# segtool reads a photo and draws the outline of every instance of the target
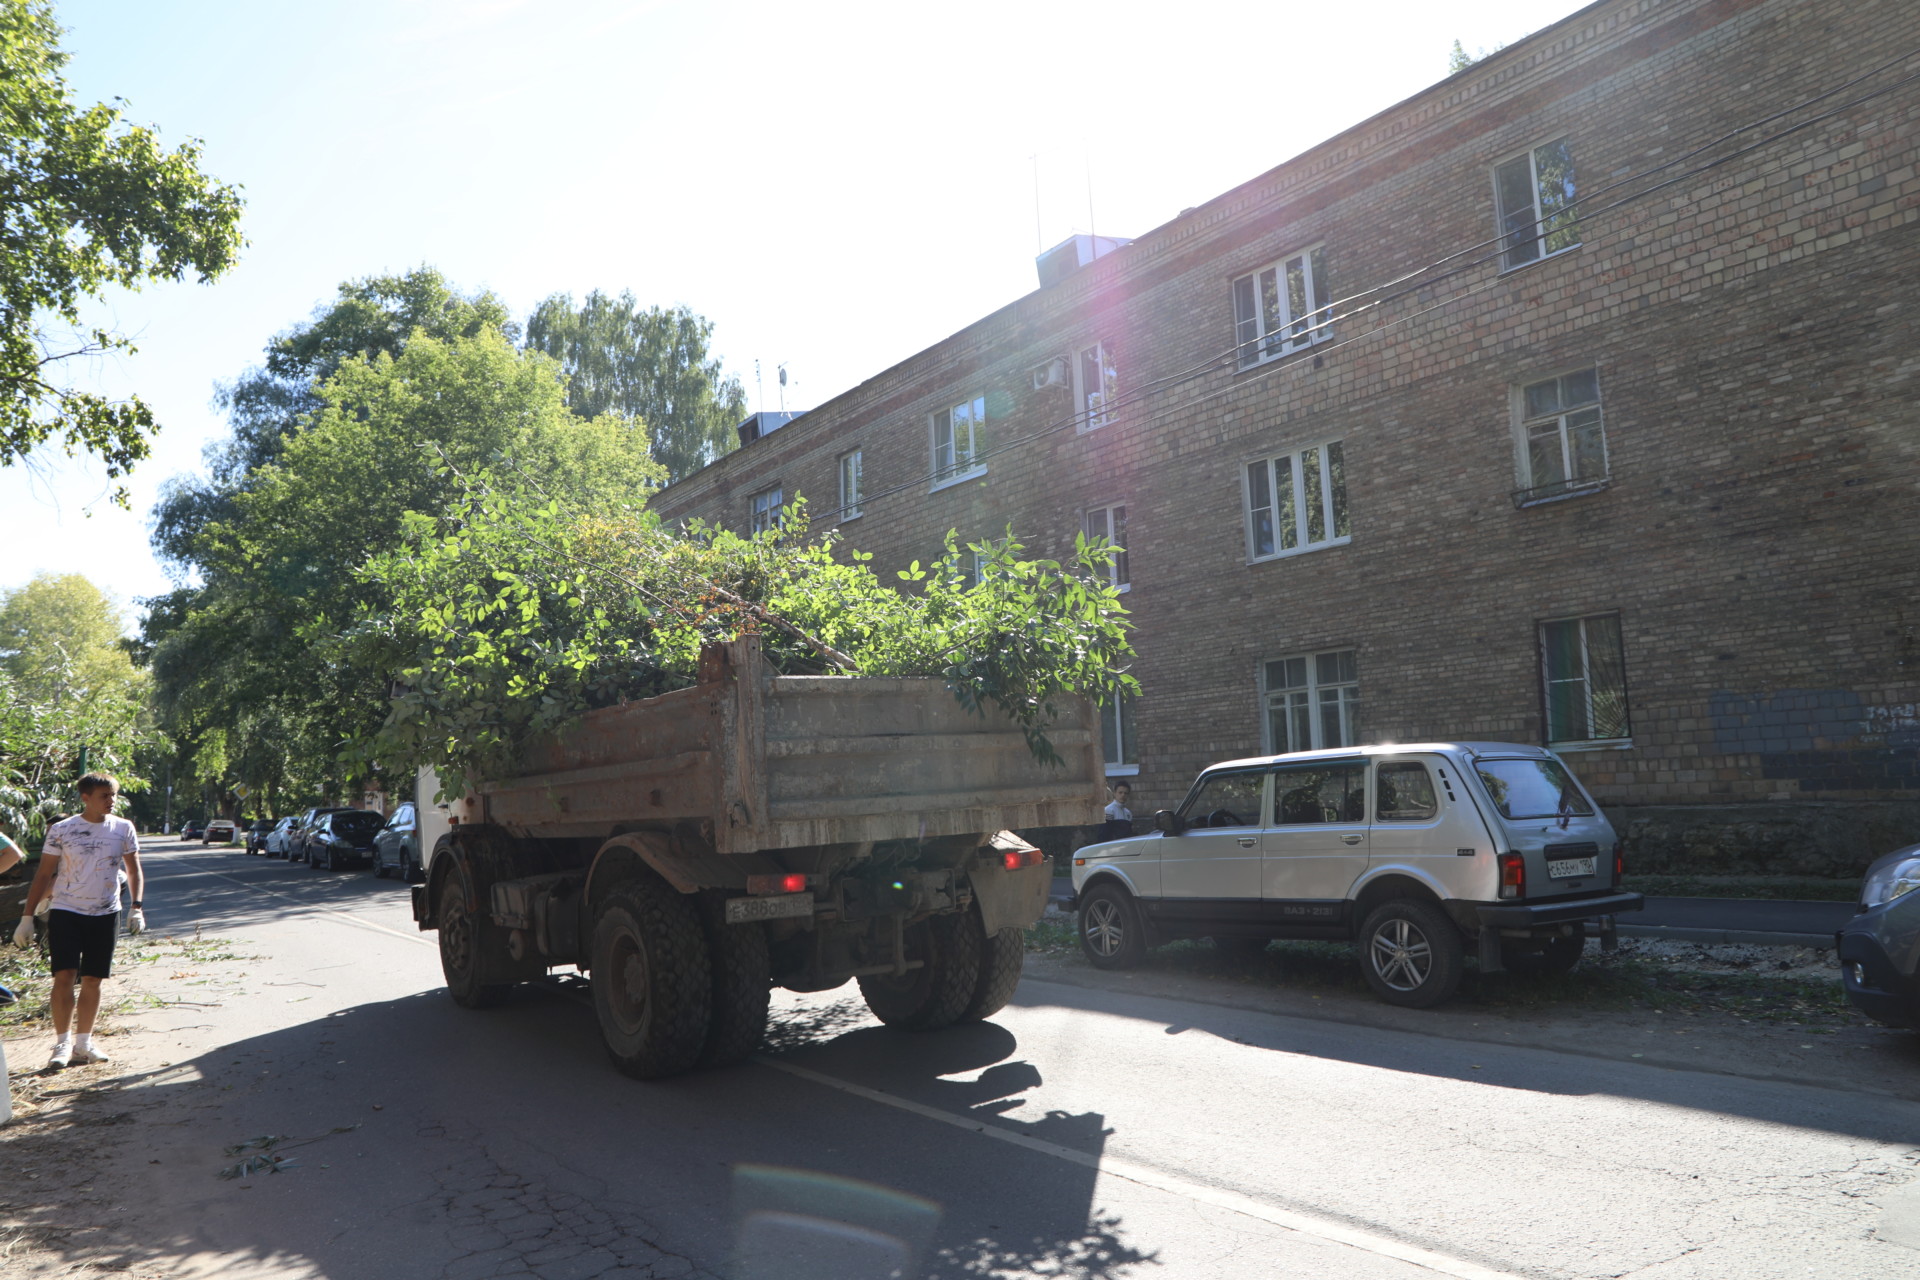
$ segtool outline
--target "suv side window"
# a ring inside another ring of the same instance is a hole
[[[1382,822],[1404,822],[1429,820],[1437,814],[1437,799],[1431,778],[1425,766],[1418,762],[1388,762],[1377,766],[1375,820]]]
[[[387,824],[390,829],[397,830],[404,830],[409,829],[413,826],[415,813],[414,807],[410,802],[399,806]]]
[[[1214,773],[1203,780],[1197,792],[1181,812],[1189,827],[1203,828],[1259,826],[1265,777],[1263,772]]]
[[[1285,767],[1275,772],[1274,820],[1277,825],[1301,825],[1358,822],[1365,822],[1365,765],[1356,761]]]

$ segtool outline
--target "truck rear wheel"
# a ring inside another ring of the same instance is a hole
[[[654,1079],[681,1073],[696,1064],[708,1039],[714,992],[708,943],[691,901],[649,873],[613,890],[597,914],[593,931],[591,987],[603,1039],[613,1063],[623,1072],[638,1079]]]
[[[765,1034],[769,1015],[771,970],[766,929],[760,924],[728,925],[724,918],[724,899],[714,898],[702,900],[701,923],[705,931],[712,971],[712,990],[709,1031],[699,1061],[704,1065],[726,1065],[742,1061],[757,1048]]]
[[[984,936],[975,912],[936,915],[906,930],[908,957],[924,960],[922,966],[897,977],[889,974],[867,975],[858,978],[862,996],[871,1011],[886,1025],[906,1030],[927,1031],[944,1028],[961,1019],[972,1002],[979,984]]]
[[[485,921],[469,911],[465,893],[458,876],[449,876],[441,887],[437,916],[439,951],[449,994],[455,1002],[466,1008],[480,1009],[499,1004],[506,992],[506,985],[479,982],[482,969]]]
[[[1024,964],[1025,938],[1021,929],[1006,928],[983,940],[979,976],[972,999],[961,1017],[962,1022],[984,1020],[999,1012],[1009,1003],[1018,985]],[[967,913],[968,920],[978,929],[977,908]]]

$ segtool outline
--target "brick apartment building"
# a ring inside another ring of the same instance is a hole
[[[1907,0],[1602,0],[1131,242],[1075,239],[1041,259],[1042,287],[658,494],[655,510],[747,529],[804,494],[813,519],[888,567],[936,555],[949,528],[974,541],[1013,529],[1035,554],[1063,555],[1083,528],[1122,543],[1143,696],[1109,723],[1110,773],[1134,777],[1136,814],[1178,801],[1198,767],[1221,758],[1358,742],[1493,738],[1555,744],[1626,827],[1641,866],[1838,873],[1920,833],[1920,175],[1920,5]]]

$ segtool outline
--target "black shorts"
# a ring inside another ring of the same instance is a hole
[[[48,937],[52,972],[56,973],[77,969],[82,976],[104,979],[110,976],[118,922],[117,913],[90,915],[52,908],[48,914]]]

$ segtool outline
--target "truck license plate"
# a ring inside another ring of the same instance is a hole
[[[1595,875],[1596,857],[1579,858],[1549,860],[1547,864],[1549,876],[1553,878],[1569,878]]]
[[[735,898],[727,900],[725,907],[725,920],[730,924],[762,921],[772,919],[813,916],[814,900],[811,892],[776,896]]]

